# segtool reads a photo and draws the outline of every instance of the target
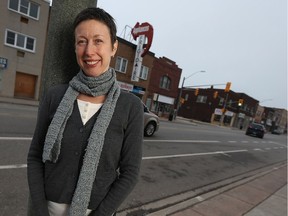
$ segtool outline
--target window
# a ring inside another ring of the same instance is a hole
[[[218,105],[221,106],[223,106],[224,102],[224,98],[220,98],[219,103]]]
[[[116,61],[115,70],[123,73],[126,73],[127,65],[128,64],[128,60],[120,57],[118,56],[117,55]]]
[[[39,5],[36,4],[27,0],[9,0],[9,9],[10,9],[24,15],[37,19],[39,18],[39,9],[40,9]]]
[[[149,68],[147,67],[142,65],[141,68],[140,72],[140,76],[138,76],[142,79],[147,80],[148,76]]]
[[[207,96],[203,96],[199,95],[198,94],[196,102],[199,103],[206,103],[207,99]]]
[[[8,30],[6,30],[6,35],[5,44],[9,46],[16,47],[14,48],[19,48],[28,51],[35,52],[35,42],[36,42],[35,38],[30,37],[25,35]]]
[[[170,89],[171,81],[169,77],[167,76],[162,76],[160,82],[160,88],[166,89]]]
[[[184,96],[185,101],[188,101],[189,95],[190,94],[185,94],[185,98]]]

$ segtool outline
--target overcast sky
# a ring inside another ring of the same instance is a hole
[[[168,0],[147,0],[143,1],[127,0],[116,1],[112,0],[98,0],[98,6],[110,13],[116,19],[118,30],[118,36],[124,38],[124,30],[126,25],[133,27],[138,22],[149,22],[154,28],[153,42],[150,50],[158,57],[164,56],[176,62],[182,70],[181,84],[183,77],[187,77],[200,70],[205,70],[207,73],[197,73],[185,80],[184,86],[191,86],[217,84],[232,82],[231,89],[236,92],[242,92],[260,101],[259,105],[287,109],[287,0],[182,0],[176,1]],[[214,88],[225,88],[223,84]],[[126,33],[130,30],[126,27]]]

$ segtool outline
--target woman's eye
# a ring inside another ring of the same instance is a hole
[[[84,40],[79,40],[77,44],[80,45],[85,45],[87,42]]]
[[[99,44],[103,42],[101,39],[95,39],[95,44]]]

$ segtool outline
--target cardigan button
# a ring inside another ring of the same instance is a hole
[[[81,134],[84,130],[83,128],[80,128],[79,132],[80,131]]]

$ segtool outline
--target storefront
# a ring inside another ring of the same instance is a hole
[[[174,103],[175,99],[170,97],[154,93],[153,98],[153,102],[151,105],[151,111],[155,112],[158,116],[163,117],[168,117],[171,112],[173,112],[174,108]]]

